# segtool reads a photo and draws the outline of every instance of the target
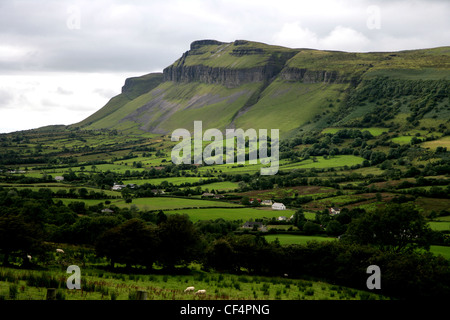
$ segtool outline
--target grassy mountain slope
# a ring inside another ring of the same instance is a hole
[[[194,120],[202,120],[205,128],[278,128],[283,136],[291,135],[298,130],[311,130],[334,126],[402,126],[410,124],[430,126],[449,121],[450,47],[393,52],[354,53],[305,49],[293,49],[242,40],[226,43],[213,40],[193,41],[190,49],[162,73],[127,79],[122,93],[112,99],[101,109],[83,121],[73,126],[94,129],[107,128],[140,132],[169,133],[178,128],[192,129]]]

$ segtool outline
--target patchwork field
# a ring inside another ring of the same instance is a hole
[[[194,222],[201,220],[212,220],[221,219],[233,221],[239,220],[246,221],[258,219],[266,219],[277,218],[280,216],[284,216],[289,217],[293,215],[295,211],[293,210],[268,210],[253,208],[206,208],[202,209],[186,209],[173,211],[169,211],[165,212],[166,214],[175,213],[180,213],[189,215],[190,220]]]

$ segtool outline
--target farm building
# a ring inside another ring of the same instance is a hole
[[[267,231],[266,227],[260,222],[247,221],[242,227],[242,228],[249,229],[253,229],[255,228],[260,231]]]
[[[270,206],[272,206],[273,203],[272,200],[264,200],[260,203],[263,205]]]
[[[208,197],[213,197],[216,195],[212,193],[203,193],[202,195],[202,199],[203,197],[210,198]]]
[[[153,189],[151,190],[154,195],[163,194],[165,194],[164,190],[158,189]]]
[[[329,214],[331,215],[335,215],[340,213],[340,208],[331,207],[330,209],[329,207]]]
[[[64,177],[62,176],[56,176],[54,179],[57,181],[64,181]]]
[[[284,204],[282,203],[276,203],[276,202],[272,204],[272,209],[275,210],[286,210],[286,208]]]
[[[133,184],[129,184],[125,185],[114,184],[111,190],[115,191],[119,191],[122,190],[122,189],[127,187],[132,188],[134,188],[138,185]]]
[[[119,191],[127,186],[125,185],[114,184],[112,188],[113,191]]]

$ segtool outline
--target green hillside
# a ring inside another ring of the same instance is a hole
[[[293,49],[242,40],[226,43],[213,40],[200,40],[192,43],[190,49],[161,73],[154,73],[126,80],[122,93],[110,100],[104,107],[83,121],[72,126],[88,129],[100,129],[105,128],[138,133],[145,132],[167,134],[178,128],[192,129],[194,120],[203,120],[203,128],[279,129],[282,137],[292,136],[302,131],[320,130],[329,127],[402,127],[406,129],[412,125],[430,128],[446,122],[450,115],[449,99],[450,77],[450,47],[392,52],[357,53],[306,49]]]

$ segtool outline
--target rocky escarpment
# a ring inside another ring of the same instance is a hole
[[[247,83],[262,82],[269,82],[277,76],[282,80],[295,82],[310,83],[357,83],[359,78],[354,75],[347,75],[334,70],[313,70],[306,68],[288,67],[288,61],[302,50],[280,51],[272,51],[268,52],[265,48],[254,46],[246,40],[237,40],[232,43],[226,43],[214,40],[201,40],[192,42],[189,51],[185,52],[175,63],[163,70],[163,81],[184,82],[199,82],[211,84],[218,84],[233,88]],[[222,50],[226,51],[219,54],[226,55],[238,63],[239,59],[251,56],[263,60],[260,66],[247,68],[243,67],[233,67],[234,63],[225,67],[203,64],[201,59],[197,60],[193,64],[191,58],[209,54],[211,59]],[[211,49],[211,46],[222,46],[224,45],[230,46],[226,50],[222,49],[215,51]]]
[[[220,84],[230,88],[234,88],[246,83],[261,82],[276,75],[276,71],[273,67],[269,66],[258,67],[249,69],[243,69],[217,68],[202,65],[190,66],[176,66],[172,65],[164,70],[164,81],[185,82],[192,82],[197,81],[210,84]]]
[[[246,83],[261,82],[266,82],[278,75],[288,59],[295,55],[296,52],[268,52],[261,48],[256,48],[246,45],[248,41],[238,40],[232,43],[233,47],[230,52],[224,53],[236,59],[246,56],[261,56],[265,61],[262,65],[248,68],[220,67],[209,66],[200,63],[193,65],[186,64],[186,60],[191,56],[201,55],[205,53],[201,48],[205,46],[227,44],[214,40],[203,40],[193,42],[190,47],[191,49],[183,54],[181,58],[175,63],[163,70],[163,80],[177,82],[193,82],[197,81],[210,84],[220,84],[231,88],[239,86]]]
[[[311,83],[326,83],[330,84],[335,83],[346,83],[355,84],[360,81],[360,75],[356,74],[346,74],[342,73],[332,70],[331,71],[325,70],[311,70],[306,68],[302,68],[286,67],[281,71],[279,76],[282,80],[294,82]]]
[[[130,99],[133,99],[142,94],[151,90],[159,85],[163,80],[163,73],[152,73],[139,77],[126,78],[123,88],[122,86],[122,94],[126,96]]]

